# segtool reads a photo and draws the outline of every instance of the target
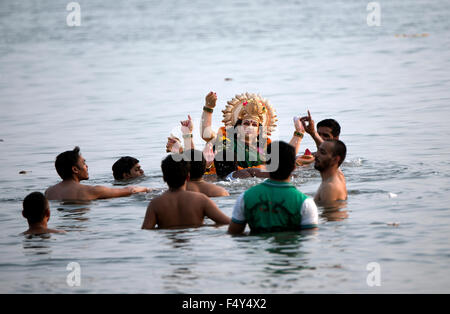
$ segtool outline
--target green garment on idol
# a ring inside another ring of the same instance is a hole
[[[243,142],[238,140],[237,140],[235,141],[234,142],[234,152],[235,152],[238,159],[238,166],[244,168],[248,168],[258,166],[264,163],[261,158],[260,153],[256,150],[252,148],[251,148]],[[245,161],[239,159],[242,159],[244,153],[243,152],[245,152]],[[238,152],[241,152],[239,155]]]

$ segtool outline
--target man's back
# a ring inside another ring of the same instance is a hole
[[[167,191],[160,196],[153,199],[149,204],[142,228],[145,229],[153,229],[157,224],[159,228],[191,227],[202,225],[205,216],[209,217],[217,223],[221,223],[225,224],[229,223],[229,218],[221,212],[215,204],[206,196],[200,193],[182,190],[176,191]]]
[[[78,200],[87,201],[95,199],[89,192],[89,188],[87,186],[74,182],[70,182],[64,181],[59,183],[48,188],[45,193],[46,197],[50,200]]]

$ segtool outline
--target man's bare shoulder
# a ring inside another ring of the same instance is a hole
[[[213,183],[209,182],[201,181],[203,182],[194,183],[193,186],[195,183],[195,189],[193,188],[188,189],[191,191],[199,192],[204,194],[208,197],[212,197],[227,196],[229,195],[228,191],[222,187],[219,186]]]
[[[229,196],[229,195],[228,191],[224,188],[215,184],[211,183],[207,183],[208,185],[209,192],[209,196]]]
[[[193,181],[189,181],[187,184],[187,191],[199,192],[200,190],[200,188],[198,183]]]
[[[197,200],[202,200],[209,199],[207,196],[200,192],[194,191],[182,191],[182,194],[181,194],[183,198],[191,198]]]
[[[50,200],[91,200],[93,199],[92,195],[95,187],[93,186],[89,186],[78,183],[72,182],[61,182],[48,188],[45,192],[46,197]]]
[[[28,230],[20,234],[23,235],[30,235],[37,236],[42,235],[55,233],[58,234],[64,234],[68,233],[64,230],[50,229],[46,229],[44,230],[36,231]]]

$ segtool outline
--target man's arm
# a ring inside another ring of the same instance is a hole
[[[229,224],[230,222],[230,218],[223,213],[217,206],[213,201],[206,196],[204,196],[205,198],[204,202],[205,202],[204,212],[205,216],[206,216],[211,219],[218,224]]]
[[[313,199],[309,198],[307,198],[303,203],[301,209],[301,214],[302,218],[301,225],[301,229],[317,229],[319,221],[318,220],[318,210],[316,205]]]
[[[136,193],[143,192],[148,192],[148,188],[144,187],[138,187],[134,186],[121,188],[111,188],[103,186],[93,186],[89,188],[89,193],[93,199],[105,199],[112,198],[129,196]]]
[[[183,135],[182,135],[184,143],[184,151],[188,151],[189,150],[194,149],[193,134],[192,135],[193,127],[193,122],[190,115],[188,115],[188,120],[181,121],[181,130]]]
[[[270,176],[270,172],[266,171],[262,171],[266,169],[256,168],[248,168],[247,170],[253,177],[264,178],[269,178]]]
[[[228,229],[228,233],[235,235],[236,234],[241,234],[245,231],[246,223],[244,213],[245,206],[244,201],[244,193],[242,193],[238,198],[236,202],[233,210],[231,222]]]
[[[233,235],[241,234],[244,232],[246,225],[247,224],[239,224],[232,221],[230,222],[228,229],[228,233],[232,234]]]
[[[294,122],[295,130],[294,134],[289,143],[289,144],[295,148],[295,155],[297,155],[300,148],[301,141],[302,141],[305,130],[302,123],[300,119],[296,117],[294,117]]]
[[[155,229],[155,227],[157,223],[156,214],[153,208],[152,203],[151,201],[147,209],[146,214],[144,219],[143,224],[141,229]]]

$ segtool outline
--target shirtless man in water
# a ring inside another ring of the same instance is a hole
[[[168,185],[169,189],[160,196],[154,198],[148,206],[142,227],[142,229],[155,229],[156,225],[161,228],[197,227],[203,225],[203,221],[205,216],[213,220],[218,224],[230,224],[230,218],[220,211],[216,204],[205,195],[197,192],[186,191],[186,184],[189,177],[189,163],[182,159],[182,155],[172,154],[166,157],[162,162],[161,166],[164,180]]]
[[[203,176],[206,170],[206,161],[204,157],[202,152],[197,150],[189,150],[186,152],[185,159],[188,157],[190,166],[190,175],[189,180],[186,187],[187,191],[199,192],[204,194],[209,197],[229,196],[228,191],[222,187],[216,185],[212,183],[206,182],[204,181]]]
[[[53,233],[66,233],[62,230],[50,229],[47,226],[50,217],[50,210],[49,203],[47,199],[42,193],[38,192],[33,192],[26,196],[23,202],[23,209],[22,213],[23,217],[27,219],[29,225],[29,229],[22,234],[27,235],[37,235]]]
[[[46,190],[45,195],[49,200],[85,201],[128,196],[140,192],[147,192],[150,190],[145,187],[136,187],[134,186],[122,188],[111,188],[103,186],[89,186],[80,184],[80,181],[89,179],[88,168],[84,158],[79,154],[80,150],[79,147],[75,147],[74,150],[64,152],[58,155],[55,162],[55,167],[59,175],[63,181],[55,185],[50,187]]]
[[[319,204],[323,205],[331,203],[335,201],[347,199],[347,192],[345,178],[339,167],[345,159],[346,153],[346,146],[342,141],[338,140],[322,141],[315,156],[315,162],[314,166],[316,170],[320,171],[322,182],[315,196],[314,201]]]

